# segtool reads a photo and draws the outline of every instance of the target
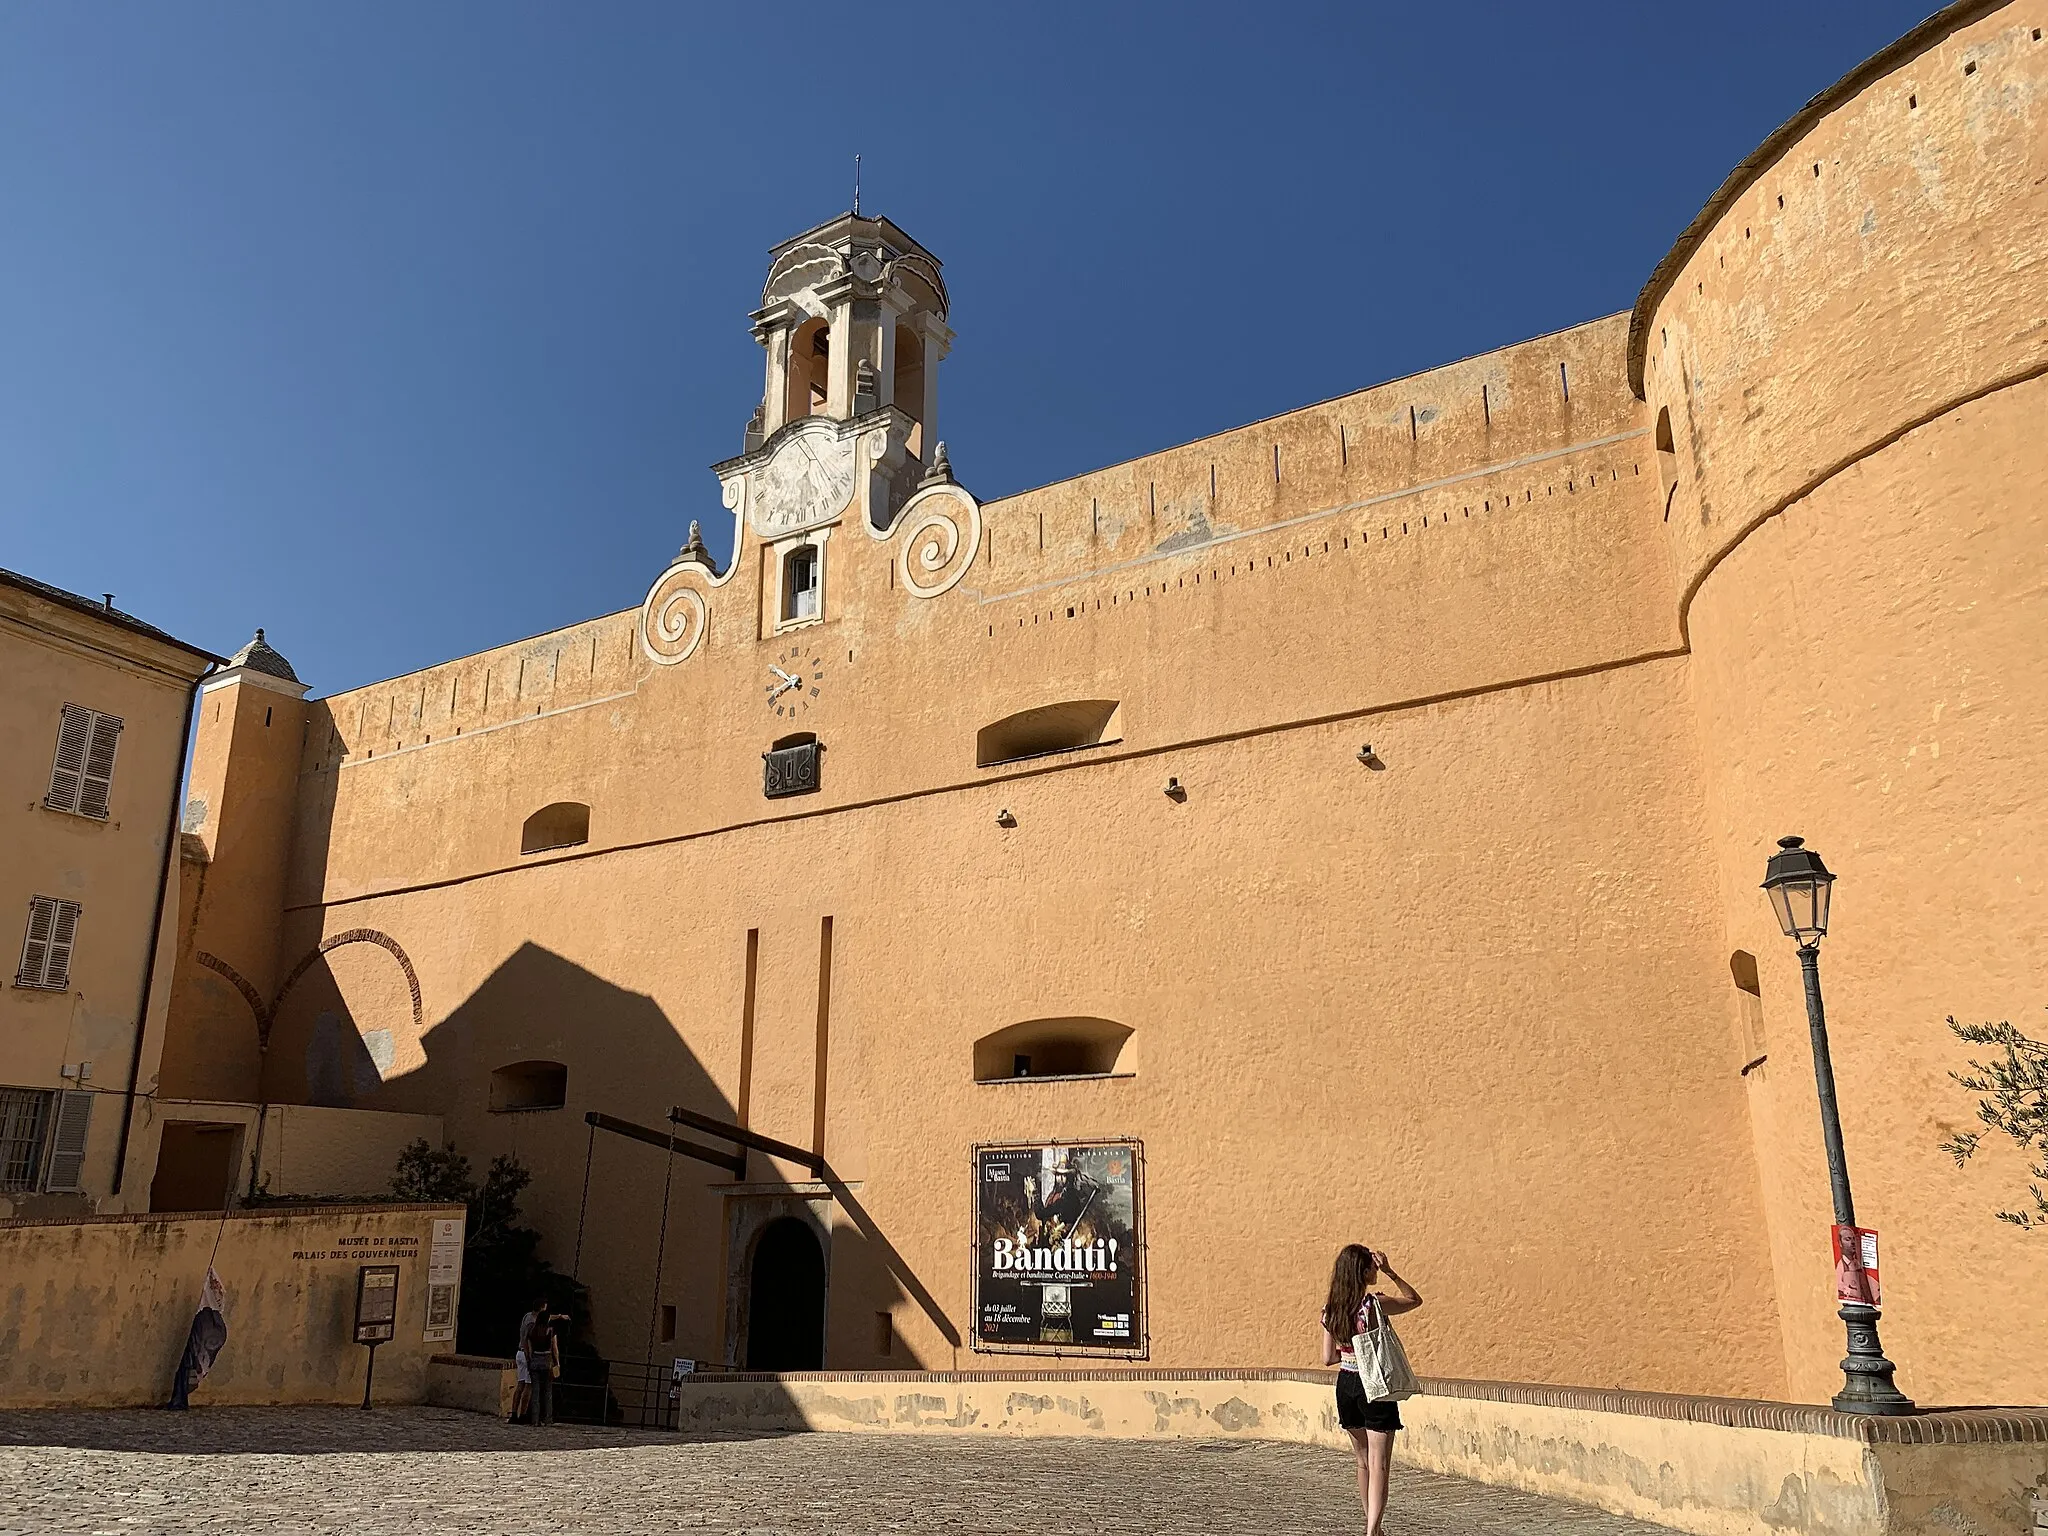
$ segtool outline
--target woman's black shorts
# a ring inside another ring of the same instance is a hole
[[[1398,1402],[1392,1400],[1370,1401],[1365,1397],[1359,1374],[1349,1370],[1340,1370],[1337,1377],[1336,1396],[1339,1424],[1347,1430],[1363,1429],[1384,1432],[1394,1432],[1403,1428]]]

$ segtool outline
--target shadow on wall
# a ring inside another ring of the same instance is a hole
[[[748,1177],[622,1136],[592,1130],[584,1116],[593,1111],[662,1131],[672,1105],[732,1123],[738,1114],[659,1004],[529,942],[510,955],[471,995],[411,1043],[409,987],[395,958],[376,944],[351,945],[320,956],[285,1001],[274,1026],[265,1091],[272,1101],[438,1114],[479,1177],[494,1155],[513,1154],[534,1174],[519,1219],[542,1233],[541,1257],[591,1287],[593,1345],[607,1358],[666,1365],[675,1356],[742,1366],[749,1358],[806,1358],[822,1330],[825,1362],[839,1369],[923,1367],[881,1322],[907,1295],[952,1336],[936,1303],[847,1190],[835,1198],[824,1185],[792,1186],[758,1153],[749,1158]],[[823,1263],[821,1317],[798,1316],[819,1288],[792,1222],[807,1230]],[[506,1092],[507,1072],[522,1082],[546,1076],[551,1086],[538,1107]],[[727,1148],[705,1133],[679,1131],[680,1139]],[[769,1338],[761,1324],[772,1309],[782,1336]],[[767,1303],[756,1316],[756,1288]]]

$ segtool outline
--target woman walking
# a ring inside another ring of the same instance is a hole
[[[1390,1267],[1384,1254],[1350,1243],[1337,1254],[1322,1320],[1323,1334],[1322,1364],[1339,1366],[1336,1389],[1338,1419],[1354,1445],[1360,1493],[1367,1521],[1366,1536],[1380,1536],[1388,1492],[1388,1481],[1394,1435],[1403,1427],[1396,1400],[1367,1400],[1352,1346],[1353,1336],[1383,1327],[1387,1317],[1419,1307],[1422,1297]],[[1376,1287],[1382,1280],[1395,1289],[1390,1294]]]

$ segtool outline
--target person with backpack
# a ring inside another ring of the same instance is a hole
[[[1384,1253],[1349,1243],[1336,1256],[1322,1319],[1322,1364],[1338,1366],[1336,1397],[1339,1422],[1351,1439],[1369,1536],[1382,1536],[1394,1435],[1402,1428],[1398,1399],[1414,1392],[1414,1377],[1387,1318],[1420,1306],[1422,1299],[1412,1286],[1391,1269]],[[1394,1288],[1390,1294],[1376,1287],[1382,1280]]]

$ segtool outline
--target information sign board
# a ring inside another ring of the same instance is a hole
[[[395,1335],[398,1298],[399,1265],[366,1265],[359,1268],[354,1335],[354,1342],[371,1345],[390,1341]]]

